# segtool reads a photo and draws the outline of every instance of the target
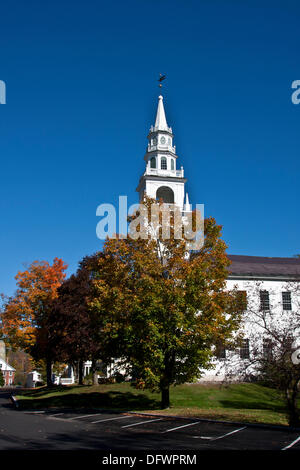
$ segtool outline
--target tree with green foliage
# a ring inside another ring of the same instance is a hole
[[[135,386],[141,388],[160,389],[163,409],[170,406],[169,390],[171,385],[193,381],[201,376],[201,369],[210,368],[213,355],[213,345],[225,341],[230,342],[239,325],[243,309],[235,292],[226,290],[226,281],[230,262],[225,252],[227,246],[221,239],[221,229],[212,217],[205,220],[204,243],[200,249],[188,256],[186,240],[183,234],[181,238],[175,238],[174,218],[170,217],[170,237],[166,240],[161,229],[152,237],[120,237],[107,240],[102,253],[95,256],[86,261],[93,273],[94,296],[89,305],[102,320],[102,334],[111,345],[112,357],[123,358],[130,367],[131,375],[136,377]],[[161,204],[147,198],[145,202],[149,214],[151,205],[158,204],[160,209]],[[140,213],[137,213],[130,221],[136,220]],[[152,223],[149,216],[148,223]]]

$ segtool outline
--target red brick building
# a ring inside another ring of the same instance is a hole
[[[2,373],[4,377],[5,382],[5,386],[10,386],[14,384],[15,369],[2,359],[0,357],[0,373]]]

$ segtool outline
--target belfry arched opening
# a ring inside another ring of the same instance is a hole
[[[164,203],[173,204],[174,202],[174,193],[172,189],[166,186],[162,186],[157,190],[156,195],[156,199],[158,200],[162,199]]]

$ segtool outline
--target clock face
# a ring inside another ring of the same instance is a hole
[[[166,143],[166,141],[165,137],[161,137],[160,142],[162,145]]]

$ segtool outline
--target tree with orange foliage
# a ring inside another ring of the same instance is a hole
[[[35,261],[29,266],[27,270],[18,272],[15,278],[17,282],[17,289],[14,296],[3,298],[3,305],[1,317],[3,332],[10,344],[15,348],[20,348],[32,355],[36,359],[45,359],[47,368],[47,386],[52,385],[51,368],[52,362],[55,357],[55,338],[51,337],[47,324],[53,308],[53,303],[57,296],[57,290],[65,278],[65,271],[67,266],[62,259],[55,258],[52,265],[45,261]]]

